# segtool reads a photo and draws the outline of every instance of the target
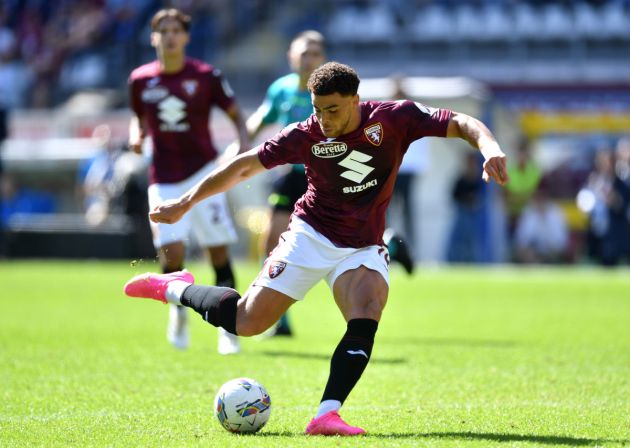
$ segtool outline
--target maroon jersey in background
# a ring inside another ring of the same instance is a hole
[[[302,219],[338,246],[358,248],[381,243],[385,224],[385,212],[390,201],[399,167],[410,143],[422,137],[431,136],[444,137],[452,114],[451,110],[431,108],[411,101],[399,101],[379,102],[360,102],[361,125],[351,133],[335,138],[325,138],[314,115],[305,121],[288,126],[271,139],[259,146],[258,154],[262,164],[269,169],[282,164],[304,164],[308,182],[308,190],[295,206],[294,214]]]
[[[149,174],[151,183],[176,183],[189,177],[218,156],[210,135],[209,123],[211,107],[215,105],[226,111],[234,102],[233,93],[222,77],[219,70],[210,65],[198,60],[187,58],[183,69],[176,73],[161,73],[159,61],[155,61],[139,67],[132,72],[129,79],[130,99],[131,108],[143,123],[153,141],[153,158]]]

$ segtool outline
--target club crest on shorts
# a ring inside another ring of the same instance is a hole
[[[376,146],[380,146],[382,141],[383,135],[383,129],[380,122],[373,125],[364,128],[364,132],[369,142]]]
[[[283,272],[286,267],[287,263],[286,262],[278,261],[272,261],[269,266],[269,268],[268,273],[270,278],[273,279],[279,276]]]

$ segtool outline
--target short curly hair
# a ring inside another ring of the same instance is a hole
[[[191,21],[191,17],[177,9],[173,8],[166,8],[160,10],[156,13],[155,13],[150,22],[152,31],[154,32],[158,31],[160,24],[163,20],[167,18],[171,18],[177,20],[181,25],[185,32],[189,33]]]
[[[312,72],[309,78],[307,85],[308,90],[313,94],[320,96],[330,95],[338,92],[342,96],[349,96],[357,94],[360,80],[356,72],[350,66],[335,62],[327,62]]]

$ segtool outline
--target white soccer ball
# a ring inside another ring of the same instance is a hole
[[[252,433],[261,429],[268,421],[271,411],[271,403],[270,396],[262,385],[253,379],[245,378],[238,378],[226,382],[217,393],[214,404],[215,415],[223,427],[227,430],[234,433]]]

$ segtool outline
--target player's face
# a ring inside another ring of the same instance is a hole
[[[327,137],[334,138],[353,131],[358,125],[359,113],[358,109],[359,95],[342,96],[338,93],[321,96],[311,94],[311,97],[316,117],[323,134]]]
[[[186,46],[189,40],[189,35],[178,20],[170,17],[165,17],[159,24],[158,29],[151,34],[151,45],[156,48],[157,52],[164,55],[169,56],[179,55],[183,53]]]
[[[326,57],[323,49],[320,44],[313,42],[308,42],[304,40],[297,40],[291,46],[288,55],[289,63],[293,71],[307,79],[314,70],[325,62]]]

